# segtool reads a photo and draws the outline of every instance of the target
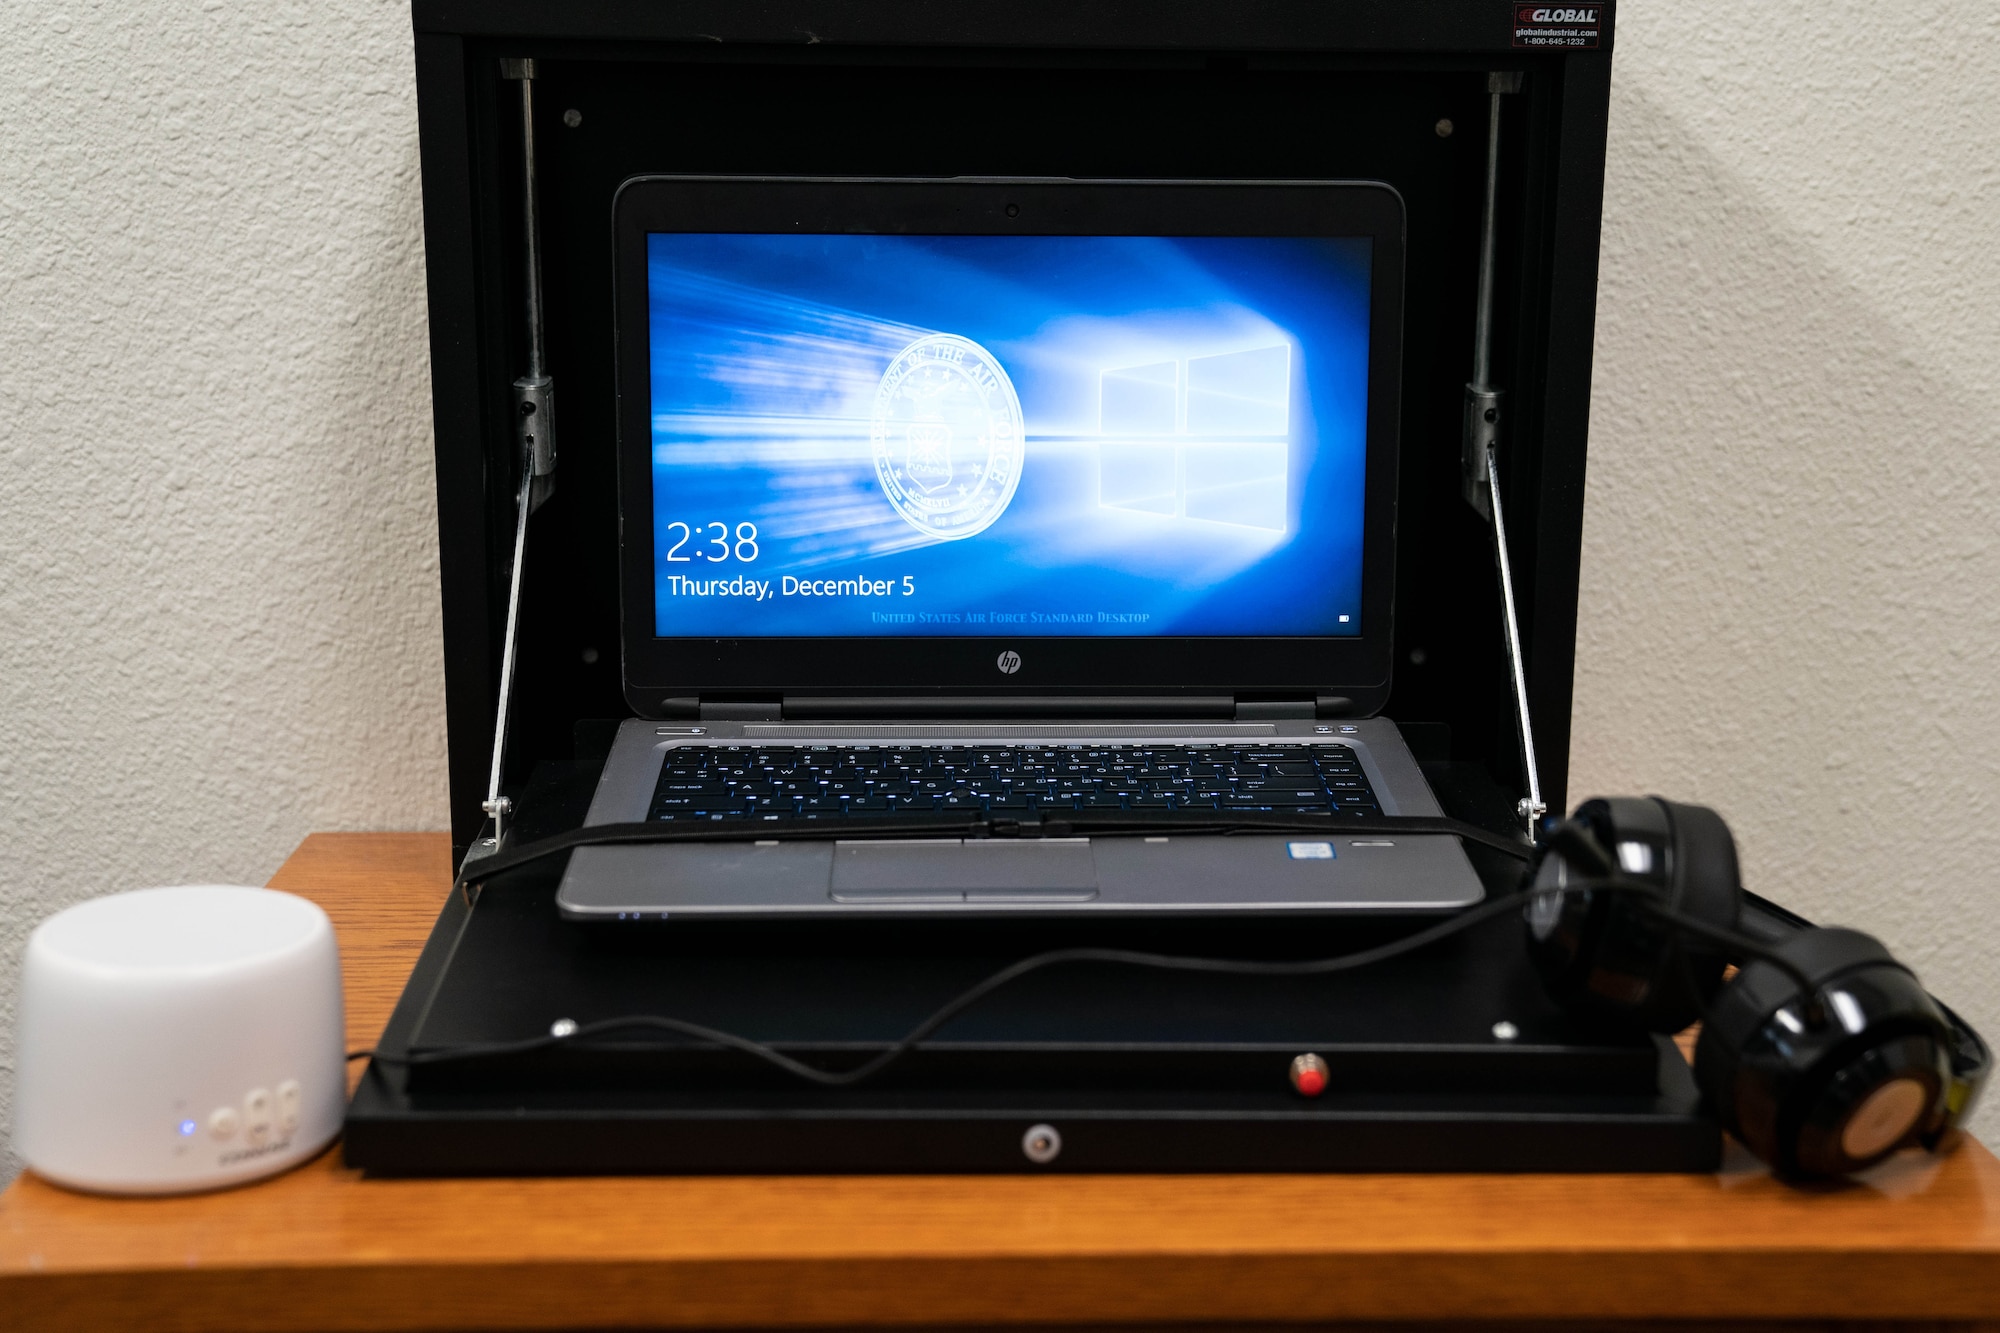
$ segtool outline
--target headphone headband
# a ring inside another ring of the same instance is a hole
[[[1934,1151],[1949,1147],[1976,1108],[1992,1068],[1992,1053],[1985,1040],[1950,1007],[1932,996],[1933,1001],[1949,1022],[1952,1040],[1949,1055],[1951,1072],[1944,1100],[1943,1115],[1938,1125],[1923,1136],[1924,1146]]]

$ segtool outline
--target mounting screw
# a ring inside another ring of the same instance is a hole
[[[1051,1163],[1060,1155],[1062,1148],[1062,1139],[1059,1131],[1049,1124],[1041,1123],[1029,1127],[1024,1133],[1021,1144],[1024,1155],[1033,1163],[1043,1165]]]
[[[1289,1068],[1289,1078],[1296,1091],[1307,1097],[1316,1097],[1324,1091],[1329,1080],[1330,1070],[1323,1058],[1315,1053],[1302,1053],[1294,1058]]]
[[[1519,1037],[1519,1029],[1510,1021],[1502,1020],[1495,1023],[1491,1029],[1493,1037],[1501,1041],[1511,1041]]]
[[[1436,122],[1435,132],[1439,138],[1450,138],[1454,131],[1453,122],[1447,118],[1441,118]]]
[[[570,108],[563,113],[562,120],[566,126],[573,129],[578,127],[582,122],[582,114],[578,109]]]
[[[578,1029],[579,1025],[573,1018],[559,1018],[550,1025],[550,1036],[557,1038],[566,1038],[572,1036]]]

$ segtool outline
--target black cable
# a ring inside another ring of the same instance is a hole
[[[589,825],[464,861],[453,884],[456,889],[577,848],[591,846],[773,840],[889,839],[916,836],[990,838],[1284,833],[1325,835],[1451,835],[1523,861],[1535,854],[1531,845],[1464,821],[1440,817],[1398,816],[1363,819],[1311,814],[1182,818],[1111,811],[1078,818],[1015,819],[981,815],[962,818],[938,816],[811,820],[794,817],[776,820],[693,824],[639,822]]]
[[[665,1015],[627,1015],[583,1024],[561,1035],[547,1034],[508,1042],[476,1043],[405,1056],[386,1056],[367,1049],[348,1053],[348,1059],[368,1058],[409,1067],[536,1052],[618,1031],[642,1028],[669,1032],[739,1051],[823,1088],[854,1086],[899,1061],[951,1020],[1016,979],[1049,967],[1077,963],[1096,963],[1211,974],[1283,977],[1319,976],[1354,970],[1408,954],[1519,908],[1540,895],[1604,891],[1636,893],[1652,900],[1644,908],[1680,932],[1725,945],[1744,957],[1769,963],[1795,982],[1807,1005],[1807,1020],[1815,1025],[1825,1020],[1816,985],[1800,968],[1751,937],[1692,918],[1665,904],[1657,887],[1615,875],[1556,887],[1530,887],[1465,910],[1432,927],[1369,949],[1319,959],[1280,961],[1209,958],[1107,948],[1079,947],[1046,951],[1008,965],[945,1002],[902,1037],[860,1065],[844,1071],[827,1071],[793,1058],[767,1044],[720,1029]]]
[[[1287,977],[1327,975],[1357,969],[1411,953],[1521,907],[1538,894],[1607,891],[1659,895],[1657,887],[1633,881],[1612,880],[1519,891],[1470,908],[1436,925],[1397,940],[1356,952],[1319,959],[1276,961],[1207,958],[1105,948],[1081,947],[1051,950],[1016,961],[945,1002],[901,1038],[862,1064],[843,1071],[827,1071],[800,1061],[764,1043],[689,1021],[661,1015],[631,1015],[585,1023],[562,1035],[548,1034],[514,1041],[470,1044],[400,1057],[374,1056],[381,1063],[408,1066],[435,1065],[489,1057],[530,1053],[621,1030],[645,1028],[675,1033],[738,1050],[821,1087],[848,1087],[868,1079],[899,1060],[952,1019],[996,991],[1027,974],[1055,965],[1089,962],[1211,974]]]
[[[1644,908],[1681,933],[1724,945],[1743,957],[1766,962],[1795,982],[1807,1004],[1810,1023],[1825,1019],[1815,985],[1802,970],[1755,938],[1690,917],[1664,902],[1659,887],[1629,879],[1587,847],[1575,852],[1575,860],[1606,865],[1610,873],[1555,887],[1532,886],[1473,907],[1412,935],[1356,952],[1319,959],[1280,961],[1207,958],[1108,948],[1079,947],[1051,950],[1010,963],[944,1003],[898,1040],[854,1068],[834,1072],[804,1063],[769,1045],[733,1033],[665,1015],[627,1015],[576,1026],[568,1031],[505,1042],[477,1043],[403,1056],[387,1056],[368,1050],[349,1052],[348,1060],[366,1058],[407,1067],[529,1053],[634,1028],[664,1031],[734,1049],[821,1087],[852,1087],[896,1063],[955,1017],[1022,976],[1056,965],[1095,963],[1212,974],[1283,977],[1321,976],[1357,969],[1409,954],[1514,910],[1544,894],[1629,891],[1651,899]],[[704,841],[747,841],[777,833],[812,839],[849,836],[859,830],[880,838],[955,830],[966,836],[1007,836],[1020,826],[981,817],[965,820],[916,819],[869,821],[859,829],[815,822],[802,830],[745,824],[721,828],[618,823],[584,828],[523,845],[467,864],[457,882],[474,882],[581,846]],[[1414,817],[1334,822],[1333,817],[1288,816],[1275,819],[1185,822],[1148,817],[1121,820],[1049,821],[1031,829],[1028,836],[1073,836],[1079,833],[1313,831],[1437,833],[1459,836],[1527,860],[1533,849],[1460,821]],[[1554,839],[1559,856],[1572,850],[1559,835]]]

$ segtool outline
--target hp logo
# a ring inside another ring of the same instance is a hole
[[[1013,674],[1020,669],[1022,662],[1020,655],[1012,650],[1002,651],[998,658],[996,665],[1003,674]]]

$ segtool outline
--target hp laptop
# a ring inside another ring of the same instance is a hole
[[[646,178],[626,182],[615,203],[623,680],[630,705],[586,821],[771,825],[772,838],[578,849],[558,891],[567,916],[606,920],[894,915],[1312,913],[1455,909],[1483,895],[1456,839],[1340,832],[1341,819],[1441,813],[1395,726],[1376,715],[1389,692],[1403,251],[1402,200],[1378,183]],[[1036,837],[868,836],[869,824],[953,815]],[[1225,833],[1229,820],[1271,813],[1328,815],[1324,833]],[[1144,828],[1120,837],[1059,836],[1110,811]],[[777,836],[807,820],[818,837]]]

